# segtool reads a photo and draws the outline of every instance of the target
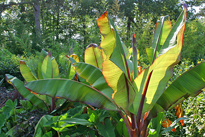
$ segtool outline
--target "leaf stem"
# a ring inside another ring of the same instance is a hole
[[[137,134],[136,133],[137,129],[136,131],[136,119],[134,114],[132,113],[131,112],[131,116],[132,128],[132,137],[136,137]]]
[[[121,111],[118,111],[118,112],[123,119],[124,122],[126,126],[129,136],[130,137],[132,137],[132,134],[131,127],[127,118],[123,116],[123,115]]]
[[[143,107],[145,98],[149,83],[151,76],[153,71],[150,72],[148,77],[143,91],[142,96],[139,107],[137,117],[137,121],[138,135],[140,135],[141,129],[140,123]]]

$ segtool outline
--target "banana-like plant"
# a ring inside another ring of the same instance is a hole
[[[129,136],[132,137],[147,136],[147,128],[149,123],[152,118],[156,117],[158,112],[174,108],[180,102],[190,96],[195,96],[200,93],[201,89],[205,87],[205,61],[195,67],[187,71],[174,81],[167,87],[167,83],[173,74],[173,68],[180,60],[180,56],[183,42],[183,38],[186,22],[186,14],[187,8],[184,4],[184,9],[173,27],[168,15],[161,18],[156,24],[152,47],[146,49],[147,54],[151,65],[141,72],[138,72],[138,57],[135,34],[133,36],[132,55],[132,61],[129,57],[129,51],[121,42],[114,24],[106,12],[96,21],[101,33],[101,42],[100,46],[93,44],[89,45],[85,52],[85,63],[81,62],[77,63],[70,58],[73,66],[78,75],[86,80],[89,85],[80,82],[67,79],[49,79],[30,81],[24,86],[31,91],[36,93],[53,97],[64,98],[71,101],[75,101],[85,103],[95,107],[110,110],[118,111],[123,119],[128,131]]]
[[[35,74],[26,63],[25,61],[21,60],[20,63],[20,71],[26,82],[34,81],[40,79],[45,79],[60,78],[59,72],[58,65],[54,57],[52,57],[50,52],[51,51],[47,52],[44,50],[42,50],[40,55],[39,58],[37,76]],[[60,100],[55,98],[56,97],[51,98],[51,97],[45,95],[41,95],[28,91],[24,86],[24,82],[13,76],[8,74],[5,74],[7,82],[11,84],[23,97],[30,101],[33,105],[38,107],[42,109],[42,110],[46,110],[50,112],[51,112],[57,107],[55,106],[61,104],[66,101],[61,99]],[[70,68],[68,68],[68,72],[66,78],[71,78],[73,77],[73,73],[71,73],[72,69]],[[71,55],[73,57],[77,57],[72,55]]]

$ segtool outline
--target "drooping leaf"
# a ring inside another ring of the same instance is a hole
[[[99,48],[97,44],[91,43],[93,44],[91,44],[86,48],[84,56],[85,56],[84,59],[85,59],[85,63],[90,64],[100,69],[102,69],[103,56],[102,53],[103,55],[103,50]]]
[[[113,102],[110,99],[100,92],[94,89],[93,88],[78,82],[66,79],[48,79],[46,80],[40,80],[29,82],[25,85],[28,89],[39,94],[47,95],[52,97],[56,97],[63,98],[67,99],[71,101],[76,101],[84,103],[95,106],[95,107],[102,108],[110,110],[117,110],[117,108]]]
[[[38,107],[44,110],[47,110],[47,108],[44,102],[29,91],[24,87],[24,83],[17,78],[12,76],[8,74],[6,74],[7,81],[10,81],[12,84],[22,96],[30,101],[33,105]]]
[[[98,90],[109,98],[111,99],[112,93],[113,95],[113,90],[108,86],[105,80],[105,78],[104,78],[101,70],[91,65],[84,63],[75,63],[73,66],[75,67],[75,71],[77,72],[79,76],[85,79],[86,79],[87,82],[93,87]]]
[[[24,62],[26,61],[20,61],[20,71],[22,75],[26,81],[27,82],[37,80],[37,78],[33,73],[26,63]]]
[[[151,111],[149,117],[155,117],[157,113],[163,111],[163,110],[167,110],[173,108],[179,103],[185,99],[190,96],[195,96],[201,92],[201,88],[202,90],[205,86],[205,62],[203,62],[195,67],[190,69],[178,77],[163,93]]]
[[[175,64],[176,65],[179,61],[179,57],[181,52],[182,46],[183,36],[185,28],[186,16],[186,9],[184,9],[184,10],[177,21],[175,25],[168,36],[163,46],[161,50],[166,51],[162,49],[166,47],[167,52],[160,52],[164,54],[159,54],[162,56],[157,57],[154,62],[151,66],[140,73],[136,79],[135,79],[133,84],[138,88],[138,93],[136,93],[136,96],[133,104],[130,110],[133,113],[137,113],[139,107],[139,103],[141,99],[142,92],[145,86],[145,81],[147,81],[148,75],[151,71],[153,71],[146,95],[145,102],[143,109],[143,113],[148,111],[151,110],[154,105],[159,98],[162,94],[165,89],[166,85],[168,81],[172,76],[172,70]],[[177,38],[177,43],[176,40],[176,36]],[[170,41],[168,42],[166,42],[166,41]]]

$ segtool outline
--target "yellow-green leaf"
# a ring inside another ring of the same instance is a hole
[[[36,77],[31,70],[27,65],[25,62],[26,61],[20,61],[20,71],[22,75],[26,81],[27,82],[33,81],[38,79]]]
[[[102,51],[103,53],[102,49],[99,48],[97,44],[90,44],[86,49],[84,55],[85,63],[90,64],[100,69],[102,69],[102,64],[103,60]]]

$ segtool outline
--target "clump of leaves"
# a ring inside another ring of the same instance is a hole
[[[19,104],[23,106],[17,106],[17,100],[13,101],[9,99],[5,104],[0,110],[0,118],[1,116],[0,125],[0,136],[11,136],[22,137],[31,136],[33,135],[35,130],[35,126],[39,120],[46,112],[38,110],[34,107],[33,106],[29,101],[25,100],[21,100]]]

